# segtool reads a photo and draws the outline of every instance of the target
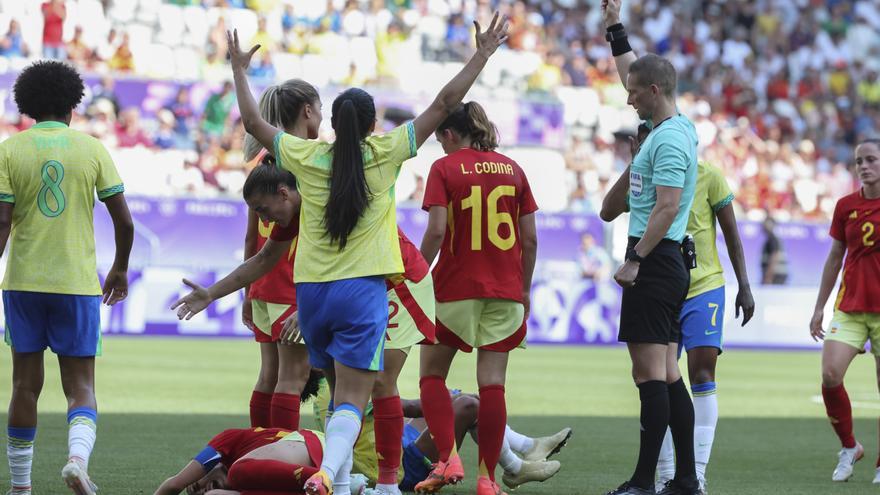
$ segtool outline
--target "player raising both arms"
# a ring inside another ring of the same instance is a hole
[[[377,371],[383,369],[383,349],[388,320],[387,278],[404,272],[396,226],[396,213],[393,190],[402,163],[413,156],[420,146],[458,105],[496,49],[506,40],[507,23],[498,21],[497,13],[486,32],[476,25],[477,51],[454,78],[444,86],[430,106],[414,120],[382,136],[371,136],[377,119],[372,96],[356,87],[345,91],[334,100],[331,121],[337,138],[334,143],[305,140],[286,133],[262,119],[247,82],[246,71],[258,46],[242,52],[237,33],[227,33],[238,102],[245,130],[275,156],[279,166],[296,174],[303,199],[300,235],[294,269],[300,327],[313,365],[324,369],[333,382],[335,411],[328,421],[327,449],[319,472],[305,483],[309,495],[324,495],[333,492],[333,484],[339,482],[340,494],[347,492],[352,448],[359,432],[362,415],[372,391]]]
[[[54,61],[39,61],[24,69],[14,84],[14,98],[20,112],[36,119],[36,125],[0,143],[0,254],[11,237],[7,269],[2,283],[6,342],[12,346],[12,394],[9,408],[7,452],[13,495],[31,494],[31,469],[37,422],[37,403],[44,379],[44,350],[48,347],[58,356],[62,385],[68,407],[68,461],[61,472],[65,482],[78,495],[93,495],[96,490],[87,473],[89,460],[96,438],[97,408],[94,389],[95,356],[101,351],[100,302],[111,305],[126,298],[128,261],[133,239],[133,223],[123,195],[123,185],[111,158],[98,140],[68,127],[74,110],[83,97],[84,86],[79,74],[70,66]],[[116,255],[102,288],[97,275],[93,218],[95,194],[108,208],[115,231]]]
[[[814,340],[824,339],[822,357],[822,393],[828,417],[842,444],[838,463],[832,474],[832,481],[847,481],[852,475],[854,463],[864,456],[864,447],[854,438],[851,404],[843,383],[846,372],[853,358],[863,349],[866,342],[871,340],[871,350],[880,365],[880,287],[876,284],[880,277],[880,139],[868,139],[855,148],[856,170],[862,185],[860,190],[840,199],[835,208],[830,230],[832,245],[824,267],[818,295],[810,325],[810,332]],[[824,309],[843,264],[843,273],[829,333],[823,329]],[[880,483],[880,456],[879,458],[874,483]]]
[[[470,102],[459,106],[437,129],[436,136],[447,155],[433,163],[427,182],[423,208],[429,212],[429,223],[421,248],[426,261],[433,262],[439,251],[439,260],[433,272],[437,299],[437,334],[439,345],[422,347],[420,393],[427,423],[438,449],[438,462],[428,478],[416,486],[416,492],[434,493],[444,485],[460,481],[465,474],[454,443],[454,417],[450,395],[445,382],[452,361],[459,350],[469,352],[478,348],[477,375],[481,407],[478,420],[479,460],[478,495],[492,495],[503,493],[495,481],[495,471],[504,438],[506,419],[504,388],[509,351],[524,344],[531,282],[537,247],[537,240],[534,213],[537,207],[524,172],[515,161],[494,151],[497,146],[496,130],[478,103]]]
[[[308,377],[310,366],[305,346],[301,341],[293,342],[281,339],[283,322],[296,311],[296,296],[293,278],[293,265],[296,242],[294,238],[287,255],[279,260],[269,273],[246,288],[246,297],[242,312],[245,325],[251,329],[260,345],[261,363],[259,375],[251,397],[250,406],[251,426],[273,427],[294,430],[299,426],[300,393]],[[302,138],[316,138],[322,118],[318,93],[312,85],[300,79],[291,79],[281,84],[267,87],[261,96],[259,104],[261,115],[275,125],[282,125],[282,112],[297,119],[290,132]],[[256,254],[268,240],[275,226],[274,222],[262,221],[254,210],[249,209],[245,249],[245,260]],[[274,159],[251,135],[246,135],[244,145],[245,158],[250,161],[262,156],[261,163],[275,165]]]

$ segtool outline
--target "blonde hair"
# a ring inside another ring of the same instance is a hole
[[[304,106],[315,102],[319,97],[316,88],[309,83],[301,79],[290,79],[280,84],[267,87],[262,94],[259,101],[259,111],[262,118],[271,125],[283,129],[293,126],[299,117]],[[252,161],[264,147],[252,136],[246,133],[244,141],[244,155],[246,161]]]

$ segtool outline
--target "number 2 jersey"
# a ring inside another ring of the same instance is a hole
[[[101,295],[101,289],[97,274],[93,218],[95,194],[101,201],[124,191],[123,184],[108,152],[98,140],[84,133],[70,129],[62,122],[44,121],[0,143],[0,201],[14,204],[7,268],[1,289],[10,290],[81,295]]]
[[[830,230],[830,236],[846,245],[846,256],[841,283],[836,303],[836,309],[848,313],[880,313],[880,287],[877,282],[880,278],[880,199],[865,199],[860,190],[840,199],[836,205]]]
[[[538,209],[525,174],[516,162],[496,152],[484,152],[465,147],[438,160],[432,166],[428,177],[422,208],[427,211],[434,206],[447,207],[447,229],[433,274],[436,298],[440,303],[469,299],[495,298],[522,302],[522,281],[521,248],[518,224],[520,217],[534,212]]]

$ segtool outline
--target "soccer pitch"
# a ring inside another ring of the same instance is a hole
[[[97,444],[90,471],[102,494],[148,494],[202,448],[210,438],[224,428],[247,426],[247,404],[258,367],[258,348],[249,340],[134,338],[113,338],[104,340],[104,356],[97,361],[97,390],[100,413]],[[877,416],[880,412],[873,358],[859,355],[852,367],[846,383],[853,405],[856,434],[867,450],[850,483],[830,482],[839,444],[827,422],[819,395],[819,352],[762,352],[729,350],[719,360],[718,384],[721,419],[708,475],[710,494],[855,494],[880,492],[871,482],[877,451]],[[629,361],[624,348],[535,347],[512,353],[508,374],[507,393],[509,422],[514,428],[532,436],[549,434],[569,425],[575,432],[567,447],[556,457],[564,465],[558,476],[543,484],[524,485],[515,494],[601,494],[628,478],[634,466],[638,439],[638,395],[629,377]],[[66,457],[66,405],[61,390],[56,361],[47,353],[46,383],[41,399],[34,472],[35,495],[67,493],[59,474]],[[474,356],[462,355],[456,361],[448,384],[466,391],[475,391]],[[442,493],[473,493],[476,450],[469,440],[463,450],[467,477],[463,486],[446,488]],[[418,394],[417,352],[413,352],[400,380],[401,396],[412,398]],[[10,360],[7,352],[0,361],[0,403],[9,403]],[[0,493],[9,487],[4,448],[0,469]],[[311,406],[305,406],[302,425],[312,427]]]

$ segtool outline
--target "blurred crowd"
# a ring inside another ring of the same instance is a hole
[[[426,67],[456,68],[472,53],[473,19],[486,23],[496,8],[510,18],[510,38],[496,68],[488,68],[479,84],[497,98],[523,98],[557,102],[564,107],[566,140],[560,150],[569,171],[570,210],[596,212],[604,194],[630,159],[627,138],[637,124],[617,76],[602,25],[599,0],[171,0],[0,0],[0,64],[13,71],[25,58],[39,56],[69,60],[86,73],[109,74],[90,96],[84,116],[76,124],[116,147],[139,146],[188,150],[185,170],[180,175],[196,185],[186,187],[188,193],[208,189],[233,193],[247,169],[241,154],[241,129],[234,117],[234,95],[226,85],[194,109],[185,88],[161,109],[120,108],[112,90],[114,77],[182,78],[219,81],[227,79],[225,29],[237,26],[246,42],[263,45],[251,68],[251,77],[268,82],[300,75],[318,85],[364,85],[409,93],[426,90],[413,76]],[[855,187],[851,171],[853,145],[861,138],[878,135],[880,118],[880,3],[869,0],[625,0],[624,21],[636,52],[651,51],[668,57],[679,71],[680,109],[697,122],[703,159],[723,168],[745,214],[758,219],[768,211],[779,219],[828,219],[835,200]],[[25,125],[11,117],[0,133]]]

